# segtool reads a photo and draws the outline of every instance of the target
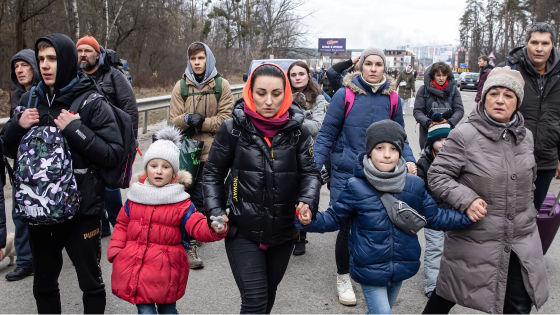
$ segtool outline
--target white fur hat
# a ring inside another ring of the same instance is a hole
[[[145,153],[143,159],[143,168],[145,171],[147,165],[150,160],[158,158],[163,159],[169,162],[173,169],[173,173],[177,174],[179,170],[179,147],[181,139],[181,133],[179,129],[171,126],[167,126],[155,133],[158,140],[151,144],[149,148]]]

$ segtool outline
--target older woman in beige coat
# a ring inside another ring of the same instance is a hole
[[[537,212],[533,205],[533,193],[536,174],[536,165],[533,153],[533,135],[524,126],[524,118],[517,110],[522,102],[524,94],[524,81],[519,72],[506,67],[493,69],[483,88],[481,101],[465,123],[451,132],[443,148],[429,170],[428,179],[432,192],[454,208],[466,213],[470,218],[479,221],[469,228],[446,233],[444,252],[439,275],[435,290],[424,309],[424,313],[448,313],[453,306],[457,304],[490,313],[529,313],[533,304],[539,309],[549,297],[545,265],[536,222]]]

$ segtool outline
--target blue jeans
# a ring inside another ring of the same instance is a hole
[[[138,310],[138,314],[178,314],[178,312],[176,308],[176,303],[167,303],[169,304],[136,304]],[[156,309],[156,305],[157,305],[157,312]]]
[[[392,308],[398,296],[402,283],[402,281],[392,283],[388,286],[376,286],[361,284],[362,289],[366,302],[368,308],[366,314],[392,314]]]
[[[118,188],[115,189],[106,187],[105,190],[105,212],[102,216],[102,226],[101,230],[104,232],[110,232],[110,228],[109,223],[114,227],[117,222],[116,220],[119,212],[122,207],[122,201],[121,190]]]

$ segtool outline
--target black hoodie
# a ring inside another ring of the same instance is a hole
[[[123,157],[124,150],[121,137],[114,137],[121,132],[110,105],[103,101],[94,101],[85,106],[79,113],[81,118],[70,122],[62,132],[68,143],[74,169],[87,169],[86,174],[75,174],[77,182],[82,198],[78,215],[101,215],[103,210],[104,190],[104,185],[95,175],[95,168],[108,168],[115,167],[119,159]],[[61,34],[52,34],[37,40],[46,40],[53,44],[57,54],[57,71],[55,85],[52,95],[43,80],[38,84],[33,98],[28,91],[21,97],[20,106],[27,107],[28,103],[37,101],[37,107],[40,117],[39,126],[56,126],[54,121],[60,114],[63,109],[68,110],[75,99],[84,93],[97,90],[95,82],[85,74],[77,75],[77,54],[75,45],[70,38]],[[11,158],[16,158],[19,145],[22,138],[28,131],[19,125],[18,121],[21,115],[14,115],[8,122],[2,132],[5,155]]]
[[[27,91],[25,87],[18,82],[17,76],[15,72],[15,63],[21,61],[28,63],[32,67],[33,73],[33,77],[32,86],[35,86],[41,80],[41,76],[36,62],[35,52],[30,49],[24,49],[13,56],[10,62],[11,66],[11,79],[16,89],[12,94],[10,100],[11,105],[10,116],[11,117],[14,108],[18,106],[20,100],[22,95]]]

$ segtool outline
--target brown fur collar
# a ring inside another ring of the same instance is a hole
[[[356,77],[362,74],[360,73],[362,72],[351,72],[353,73],[348,73],[343,79],[343,86],[345,86],[351,89],[355,94],[359,94],[366,95],[366,91],[365,91],[357,86],[352,80]],[[396,91],[396,83],[394,79],[386,74],[384,74],[384,76],[387,81],[389,85],[387,89],[386,89],[381,93],[384,95],[390,96],[393,91]]]
[[[183,185],[185,188],[190,186],[192,182],[192,174],[186,171],[180,170],[177,175],[178,177],[178,182],[176,183]],[[141,172],[135,173],[132,178],[131,182],[137,182],[147,173],[143,171]]]

